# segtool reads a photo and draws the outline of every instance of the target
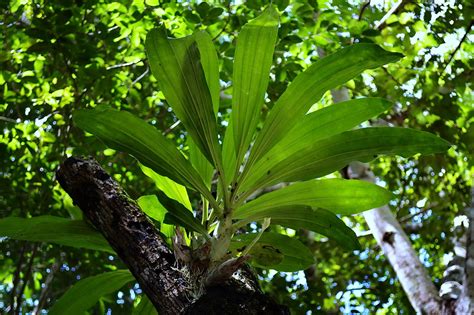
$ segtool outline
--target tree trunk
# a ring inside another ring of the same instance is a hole
[[[461,294],[456,304],[456,314],[474,314],[474,178],[473,180],[473,187],[471,187],[471,202],[470,206],[466,210],[466,215],[468,219],[469,224],[466,232],[466,254],[464,266],[464,270],[463,285]]]
[[[231,279],[208,288],[204,294],[196,299],[191,298],[187,283],[177,266],[173,252],[168,248],[165,241],[160,235],[153,224],[138,206],[114,180],[103,170],[97,162],[91,159],[72,158],[67,159],[60,167],[57,173],[57,179],[61,185],[83,212],[85,217],[90,221],[95,228],[101,232],[121,259],[128,267],[141,287],[160,314],[289,314],[287,307],[279,305],[261,292],[256,281],[245,270],[241,270]]]
[[[439,314],[442,308],[441,300],[438,295],[438,291],[431,280],[425,268],[421,263],[417,254],[414,250],[411,243],[396,218],[387,206],[383,206],[363,213],[365,219],[373,235],[394,269],[401,284],[412,306],[417,313],[430,314]],[[349,170],[351,178],[357,178],[375,183],[374,175],[368,169],[366,164],[358,163],[354,163]]]

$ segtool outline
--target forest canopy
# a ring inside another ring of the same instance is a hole
[[[58,168],[67,169],[67,157],[92,157],[133,203],[150,217],[178,261],[185,261],[187,248],[206,249],[207,240],[232,226],[236,237],[219,241],[209,254],[210,263],[237,260],[236,268],[249,263],[263,293],[295,314],[344,313],[411,314],[432,304],[440,308],[453,302],[474,309],[474,302],[457,302],[474,290],[464,278],[469,271],[464,263],[474,252],[469,247],[474,219],[471,190],[474,176],[474,111],[472,87],[472,4],[465,2],[379,1],[275,1],[269,6],[266,1],[44,1],[13,0],[1,2],[0,103],[0,248],[0,310],[10,314],[68,313],[154,314],[153,298],[148,299],[119,252],[65,186]],[[411,290],[398,260],[404,259],[421,269],[419,276],[428,292],[426,302]],[[127,130],[141,130],[141,134],[155,135],[146,139],[148,151],[138,148],[142,139]],[[200,62],[180,63],[180,56],[193,56]],[[408,246],[409,256],[400,255],[398,246]],[[398,227],[386,232],[383,222]],[[348,151],[367,150],[341,158]],[[371,152],[364,146],[378,142]],[[370,164],[349,164],[359,160]]]

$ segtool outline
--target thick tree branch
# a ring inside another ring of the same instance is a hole
[[[160,314],[179,314],[189,302],[186,297],[186,289],[179,271],[173,268],[175,261],[173,254],[154,226],[136,204],[100,166],[96,161],[89,159],[68,158],[61,166],[57,173],[57,178],[60,184],[84,213],[85,217],[101,232],[119,256],[128,267]]]
[[[81,209],[86,217],[104,236],[130,270],[160,314],[231,314],[236,315],[243,314],[289,314],[287,307],[276,304],[273,300],[261,292],[257,282],[248,269],[242,268],[230,279],[223,283],[214,284],[194,300],[190,293],[192,289],[183,274],[178,268],[174,255],[153,225],[135,202],[128,197],[126,193],[100,166],[97,162],[91,159],[72,158],[67,159],[61,166],[57,173],[57,179],[61,185]]]

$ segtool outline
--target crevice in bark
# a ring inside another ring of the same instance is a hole
[[[189,286],[179,269],[174,255],[153,224],[134,201],[128,197],[126,193],[101,167],[95,160],[70,157],[62,164],[57,172],[57,179],[62,187],[71,197],[94,227],[101,232],[121,259],[125,263],[137,280],[141,287],[160,314],[289,314],[288,308],[278,304],[260,291],[257,281],[250,271],[246,268],[241,269],[230,279],[225,282],[208,287],[202,296],[196,301],[192,300],[189,290]]]

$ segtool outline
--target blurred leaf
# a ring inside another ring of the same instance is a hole
[[[0,220],[0,236],[7,237],[12,239],[36,242],[46,242],[75,247],[109,252],[110,253],[115,253],[101,234],[95,230],[85,222],[81,220],[72,220],[64,218],[51,216],[39,216],[28,219],[15,217],[8,217]]]
[[[253,257],[252,264],[259,267],[267,269],[274,269],[280,271],[292,272],[306,269],[315,261],[310,250],[299,241],[297,239],[276,233],[266,232],[262,234],[256,245],[250,250],[249,254]],[[240,234],[233,237],[230,247],[230,251],[239,252],[244,250],[246,245],[250,244],[257,235],[256,233],[253,234]]]
[[[169,239],[174,235],[174,226],[169,224],[164,223],[166,213],[168,212],[166,208],[159,202],[156,195],[146,195],[140,197],[137,201],[138,205],[139,205],[143,212],[151,218],[159,222],[160,224],[160,232],[164,235]]]
[[[170,198],[175,200],[179,202],[188,209],[192,212],[192,207],[185,187],[164,176],[159,175],[151,169],[145,166],[140,164],[140,167],[144,174],[146,175],[154,181],[157,188],[162,191]]]
[[[65,314],[72,315],[81,315],[97,303],[101,297],[114,292],[118,290],[128,283],[135,280],[131,273],[127,270],[117,270],[86,278],[81,280],[76,283],[63,295],[56,301],[51,309],[50,308],[49,314],[54,315],[61,315]]]

